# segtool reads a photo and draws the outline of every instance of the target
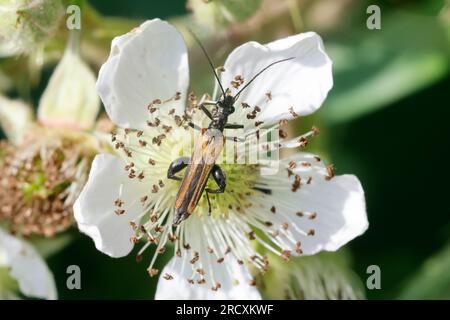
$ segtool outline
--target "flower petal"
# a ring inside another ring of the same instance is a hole
[[[363,189],[357,177],[350,175],[345,175],[329,178],[329,173],[320,158],[306,153],[300,153],[283,161],[290,164],[292,174],[287,178],[284,170],[280,170],[279,175],[272,177],[261,177],[263,183],[274,186],[272,195],[267,198],[265,202],[266,209],[261,209],[260,218],[272,222],[274,229],[278,231],[276,236],[271,238],[283,249],[307,255],[311,255],[323,250],[330,251],[335,251],[356,237],[364,233],[368,227],[368,223]],[[293,189],[293,183],[296,174],[300,179],[300,185],[297,189]],[[295,161],[296,167],[292,165]]]
[[[210,265],[215,269],[213,274],[217,275],[217,280],[222,286],[216,291],[212,290],[213,284],[209,283],[201,284],[191,284],[186,280],[191,278],[193,273],[189,257],[186,253],[182,258],[174,257],[164,268],[159,279],[155,296],[156,300],[260,300],[261,296],[255,286],[248,285],[252,278],[246,267],[238,264],[233,258],[227,257],[223,263]],[[170,280],[164,279],[164,275],[169,275],[174,278]]]
[[[95,157],[91,169],[88,181],[74,205],[74,214],[80,230],[89,236],[94,240],[96,248],[112,257],[119,257],[127,255],[133,249],[133,243],[129,240],[134,234],[129,222],[135,218],[141,213],[142,209],[139,199],[140,195],[145,193],[145,184],[135,180],[128,179],[126,171],[124,169],[125,163],[119,158],[109,154],[100,154]],[[123,205],[119,208],[114,204],[117,199],[123,201]],[[118,215],[114,212],[118,209],[124,210],[123,214]],[[126,185],[122,189],[122,183]]]
[[[21,143],[25,135],[28,128],[32,124],[33,118],[33,112],[31,107],[23,102],[19,100],[11,100],[0,95],[0,125],[6,134],[9,140],[13,143],[17,145]]]
[[[253,107],[258,106],[263,110],[256,120],[272,123],[282,119],[290,119],[296,114],[304,116],[313,113],[321,106],[333,84],[332,75],[332,63],[325,52],[321,38],[313,32],[309,32],[288,37],[265,45],[254,42],[248,42],[235,49],[228,57],[224,66],[225,71],[222,75],[222,81],[224,88],[229,87],[234,78],[239,75],[244,78],[244,84],[240,86],[240,90],[255,75],[261,70],[273,62],[283,59],[294,57],[294,59],[282,62],[271,67],[263,73],[242,92],[236,104],[238,110],[230,118],[230,122],[245,119],[244,109],[239,105],[244,102]],[[233,94],[237,93],[238,89],[232,89]],[[292,106],[293,113],[289,110]],[[270,99],[267,97],[270,92]]]
[[[25,241],[10,235],[0,228],[0,249],[3,249],[4,263],[11,268],[10,275],[18,281],[19,287],[22,293],[28,296],[45,299],[57,299],[56,285],[52,274],[45,262],[31,245]]]
[[[105,106],[107,112],[113,122],[122,127],[127,128],[141,129],[145,127],[148,114],[147,106],[156,99],[166,100],[175,96],[177,92],[181,93],[180,99],[170,102],[167,107],[183,110],[189,78],[187,48],[181,35],[172,25],[158,19],[154,19],[144,23],[138,28],[127,34],[113,40],[110,56],[100,70],[97,85],[97,90]]]
[[[302,197],[297,198],[302,207],[306,211],[312,211],[317,212],[319,216],[315,220],[310,220],[310,225],[315,231],[314,236],[307,236],[302,243],[302,248],[305,254],[313,254],[322,250],[331,251],[335,251],[350,241],[364,233],[368,227],[368,223],[365,202],[364,192],[360,183],[357,177],[353,175],[344,175],[335,177],[329,181],[322,181],[311,185],[311,189]],[[297,223],[299,223],[301,218],[297,218]]]

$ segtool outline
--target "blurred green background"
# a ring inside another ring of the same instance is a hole
[[[370,226],[364,235],[350,243],[351,265],[364,283],[367,277],[366,268],[374,264],[381,267],[381,290],[366,290],[367,298],[387,299],[410,298],[450,298],[450,226],[448,156],[450,148],[449,112],[450,64],[450,5],[448,1],[403,1],[319,0],[309,1],[273,0],[263,1],[259,10],[243,16],[235,15],[235,21],[221,21],[223,17],[199,14],[194,19],[184,0],[160,1],[135,0],[131,1],[113,1],[91,0],[89,10],[105,16],[121,18],[99,23],[91,19],[82,28],[82,36],[86,43],[83,51],[93,68],[98,68],[109,49],[110,37],[123,33],[143,20],[158,17],[171,20],[178,25],[190,25],[202,38],[217,64],[221,63],[233,47],[250,39],[266,42],[289,34],[313,30],[320,34],[334,63],[334,88],[322,109],[314,116],[295,122],[295,129],[302,133],[313,123],[321,128],[322,135],[313,141],[311,150],[319,152],[335,165],[338,174],[353,173],[359,177],[365,189]],[[57,280],[59,294],[62,299],[107,298],[152,298],[157,279],[149,278],[145,270],[147,257],[138,265],[133,254],[121,259],[112,259],[96,251],[92,241],[74,231],[70,235],[74,240],[61,251],[49,257],[49,264]],[[191,46],[191,82],[196,91],[210,90],[211,76],[203,57],[195,46]],[[72,264],[80,265],[82,272],[82,290],[69,291],[66,287],[66,267]],[[366,26],[368,4],[378,4],[381,9],[381,30],[368,30]],[[42,78],[31,90],[29,98],[36,105],[55,64],[47,63],[43,71]],[[93,43],[97,34],[103,34],[104,45],[102,50],[92,51]],[[9,95],[22,97],[26,89],[9,89]],[[2,58],[1,65],[5,68],[11,61]],[[83,31],[91,27],[104,33]],[[241,1],[255,6],[259,1]],[[159,259],[159,267],[163,266],[165,260]],[[56,40],[53,45],[56,51],[59,45]]]

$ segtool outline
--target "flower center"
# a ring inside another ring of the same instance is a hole
[[[249,263],[265,273],[269,263],[265,257],[257,253],[249,241],[255,240],[287,261],[292,252],[288,250],[280,250],[265,236],[252,227],[268,231],[274,224],[268,219],[261,220],[260,210],[264,207],[273,207],[267,214],[274,218],[277,209],[273,204],[270,195],[273,188],[283,189],[290,185],[293,193],[303,184],[311,181],[300,181],[300,176],[295,175],[295,180],[290,182],[293,168],[288,170],[289,176],[281,182],[274,176],[261,181],[261,175],[265,165],[261,159],[251,162],[251,152],[257,153],[261,150],[268,154],[277,154],[279,148],[306,147],[307,138],[318,133],[316,128],[306,134],[291,140],[285,140],[286,136],[285,132],[279,128],[287,122],[281,121],[265,130],[265,135],[271,138],[263,143],[258,142],[262,135],[261,122],[253,121],[261,109],[256,106],[250,110],[247,118],[250,122],[245,135],[252,134],[259,139],[253,143],[247,138],[243,144],[249,151],[249,156],[236,153],[230,157],[228,151],[238,149],[233,145],[225,144],[222,154],[214,163],[219,164],[226,176],[226,189],[224,193],[210,195],[211,211],[205,191],[190,217],[177,226],[172,225],[178,190],[181,182],[168,179],[168,169],[173,161],[180,157],[195,159],[191,157],[196,142],[200,141],[209,120],[195,106],[197,100],[191,96],[189,100],[195,105],[185,114],[179,115],[176,110],[170,108],[170,102],[177,98],[176,94],[174,98],[164,101],[157,99],[148,105],[149,118],[146,122],[146,128],[141,130],[119,129],[113,134],[111,140],[114,147],[123,160],[126,174],[114,203],[115,213],[120,216],[132,210],[130,225],[136,233],[130,241],[137,243],[141,240],[147,240],[136,256],[139,261],[144,250],[152,244],[156,245],[156,253],[152,258],[148,271],[151,277],[157,275],[159,271],[153,267],[157,257],[165,252],[168,244],[173,242],[175,255],[179,257],[188,255],[193,272],[192,276],[187,279],[190,283],[213,284],[213,291],[221,287],[217,280],[217,273],[212,270],[212,264],[220,265],[226,260],[232,259],[239,264]],[[214,179],[208,179],[205,188],[218,189]],[[289,235],[289,223],[282,223],[282,230],[276,232]],[[300,242],[289,236],[289,241],[294,241],[296,252],[301,253]],[[180,179],[186,172],[181,170],[174,174]],[[174,277],[166,273],[163,278],[170,280]],[[242,103],[242,109],[245,114],[248,107]],[[279,164],[279,159],[275,159],[272,163]],[[240,139],[231,139],[235,144]],[[136,211],[137,201],[140,207]],[[278,235],[272,234],[272,238]]]

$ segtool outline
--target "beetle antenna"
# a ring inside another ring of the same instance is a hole
[[[245,89],[260,75],[265,71],[271,67],[279,63],[291,60],[295,58],[296,57],[292,57],[288,58],[276,61],[268,65],[258,72],[243,88],[235,95],[233,99],[236,100],[242,92]]]
[[[213,63],[211,59],[206,50],[202,44],[200,40],[192,30],[188,29],[189,33],[191,34],[202,50],[208,61],[210,66],[219,85],[224,97],[226,96],[226,94],[219,77],[217,73]]]

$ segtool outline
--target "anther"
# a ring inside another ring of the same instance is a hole
[[[299,143],[299,147],[304,149],[305,148],[306,148],[308,144],[308,140],[304,137],[300,137],[298,141]]]
[[[114,204],[115,206],[120,207],[124,204],[124,202],[118,198],[118,199],[115,200]]]
[[[134,221],[130,221],[129,223],[132,229],[135,230],[137,229],[137,225]]]
[[[205,275],[205,273],[204,269],[200,268],[198,268],[197,267],[196,272],[201,275]]]
[[[292,192],[296,192],[301,186],[301,177],[299,175],[295,175],[295,177],[294,181],[292,185]]]
[[[279,136],[283,139],[287,138],[287,136],[288,136],[286,132],[281,129],[279,129]]]
[[[327,166],[327,174],[328,174],[325,179],[327,180],[331,180],[335,175],[335,170],[334,165],[330,164],[332,165]]]
[[[140,198],[140,202],[143,204],[147,201],[148,197],[146,194],[145,196],[144,196]]]
[[[313,136],[318,136],[320,133],[320,129],[316,127],[313,126],[311,130],[313,134]]]
[[[166,280],[172,280],[173,278],[173,276],[167,273],[162,277]]]
[[[159,272],[159,270],[154,268],[149,268],[151,269],[147,269],[147,271],[150,276],[151,277],[152,277],[156,276]]]
[[[298,166],[297,165],[295,161],[290,161],[289,163],[289,167],[290,169],[294,169]]]
[[[221,288],[221,285],[218,281],[215,286],[211,288],[213,291],[216,291]]]
[[[314,212],[308,217],[310,220],[314,220],[317,216],[317,213],[315,212]]]
[[[297,118],[299,115],[294,111],[293,107],[290,107],[289,109],[289,113],[295,118]]]
[[[289,250],[283,250],[281,254],[282,259],[287,262],[287,260],[288,262],[291,255],[291,251]]]
[[[157,251],[158,254],[163,254],[166,250],[166,248],[164,247],[160,247]]]

